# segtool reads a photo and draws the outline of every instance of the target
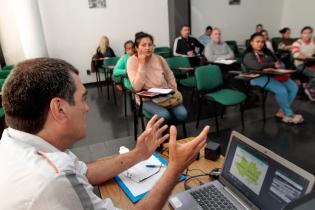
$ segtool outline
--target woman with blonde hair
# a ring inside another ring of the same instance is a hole
[[[91,68],[92,72],[96,72],[96,70],[102,66],[104,58],[109,57],[116,57],[115,53],[114,52],[109,45],[109,40],[106,36],[102,36],[100,40],[99,44],[96,50],[96,53],[93,55],[91,64]]]
[[[100,40],[99,45],[97,48],[96,53],[103,57],[116,57],[114,52],[109,45],[109,41],[108,37],[104,36],[102,36]]]

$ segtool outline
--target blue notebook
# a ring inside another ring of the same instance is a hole
[[[143,186],[147,184],[144,182],[149,182],[153,180],[145,180],[146,181],[142,182],[139,183],[132,181],[131,180],[123,176],[125,175],[119,175],[114,177],[115,180],[129,198],[133,203],[135,203],[142,199],[149,191],[150,190],[144,190],[143,192],[135,194],[135,195],[131,192],[134,191],[130,188],[132,187],[136,187],[138,189],[136,190],[143,189],[147,189],[144,187]],[[161,156],[156,153],[153,153],[153,156],[161,162],[159,163],[167,167],[168,163],[168,162],[161,157]],[[157,177],[151,177],[147,179],[156,179],[160,177],[163,173],[164,172],[159,172],[162,173],[156,176]],[[180,181],[184,180],[187,177],[183,175],[182,177],[181,175]],[[158,181],[156,180],[154,180],[154,181]]]

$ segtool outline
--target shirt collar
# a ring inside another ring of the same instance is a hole
[[[33,146],[38,150],[42,151],[43,152],[62,152],[45,140],[38,136],[18,130],[14,129],[9,127],[10,128],[5,129],[3,135],[7,135],[8,137],[25,143],[29,145]]]

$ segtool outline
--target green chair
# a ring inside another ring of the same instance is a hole
[[[169,47],[155,47],[154,49],[154,53],[159,55],[165,58],[168,58],[173,56],[172,51]]]
[[[244,112],[243,103],[246,99],[246,95],[240,91],[224,88],[224,85],[221,71],[219,67],[215,65],[208,65],[206,66],[202,66],[197,68],[195,72],[196,79],[197,83],[197,89],[200,95],[198,112],[197,119],[196,127],[199,128],[199,123],[202,105],[203,101],[209,101],[214,103],[215,118],[217,135],[219,136],[219,128],[217,112],[217,104],[225,107],[228,106],[240,105],[241,117],[242,127],[244,130],[244,116],[243,118]]]
[[[282,40],[282,38],[280,37],[275,37],[271,39],[272,46],[275,52],[279,51],[278,50],[278,47],[280,43]]]
[[[2,70],[12,70],[14,67],[14,65],[7,65],[3,67]]]
[[[233,40],[229,40],[231,41],[226,41],[226,42],[233,52],[234,52],[235,58],[238,62],[241,62],[241,55],[238,48],[237,42]]]
[[[194,75],[190,76],[187,71],[180,70],[179,68],[181,67],[188,68],[186,67],[191,67],[190,61],[189,61],[188,57],[185,57],[177,56],[175,57],[174,57],[166,59],[167,62],[169,66],[172,70],[174,74],[177,79],[177,81],[181,86],[192,89],[191,102],[193,101],[194,93],[197,85],[195,76]]]
[[[180,80],[181,78],[185,78],[187,77],[187,73],[183,71],[178,69],[178,68],[183,67],[191,67],[191,65],[189,59],[187,57],[175,56],[176,57],[171,57],[166,59],[166,61],[168,65],[173,72],[177,80]]]
[[[106,57],[103,62],[103,66],[96,71],[99,73],[104,73],[105,80],[107,88],[107,97],[109,101],[109,87],[111,84],[112,88],[114,97],[114,102],[116,105],[116,97],[114,84],[113,77],[113,70],[115,66],[119,59],[119,57]],[[98,81],[101,82],[101,81],[102,80]],[[102,88],[101,89],[102,91]]]

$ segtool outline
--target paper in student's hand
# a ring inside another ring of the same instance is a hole
[[[173,89],[161,88],[151,88],[147,90],[149,92],[163,94],[168,94],[173,92]]]

